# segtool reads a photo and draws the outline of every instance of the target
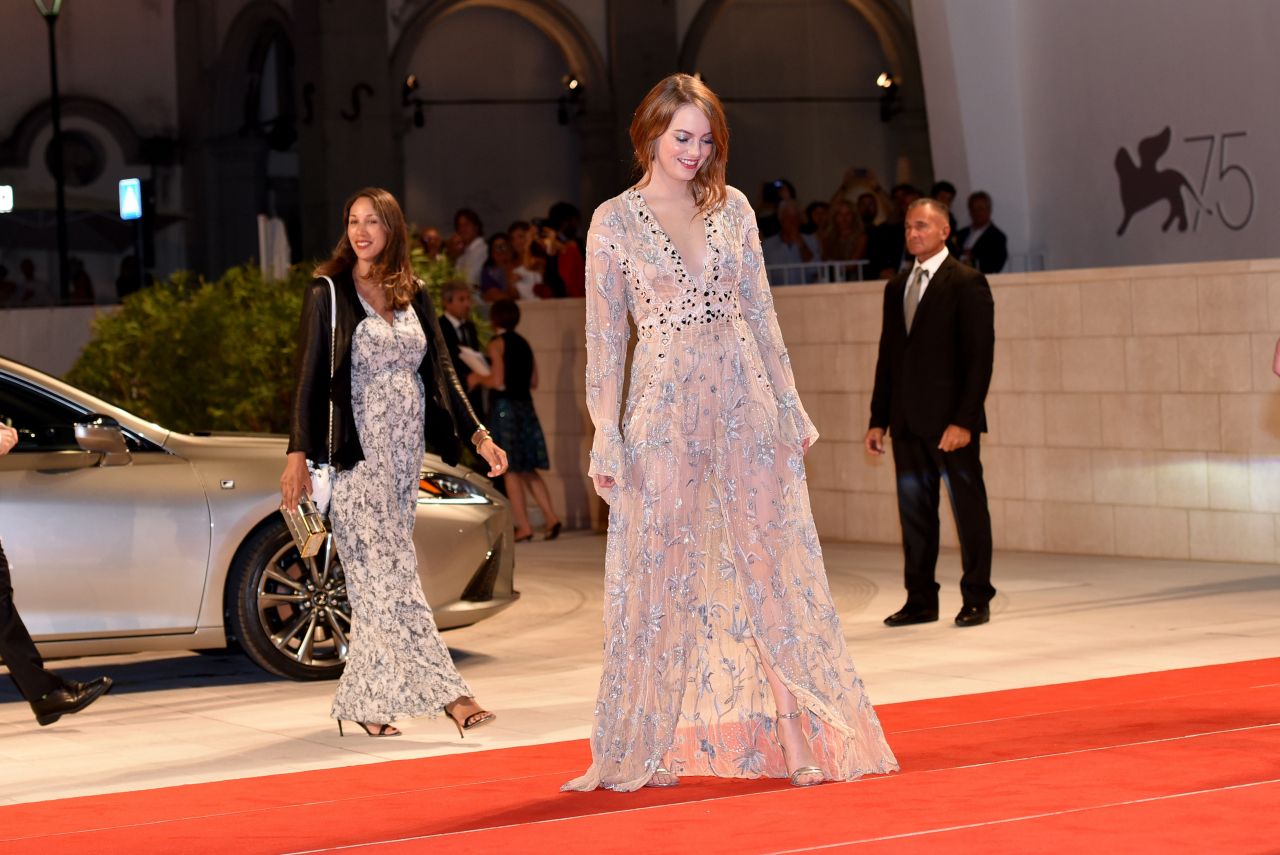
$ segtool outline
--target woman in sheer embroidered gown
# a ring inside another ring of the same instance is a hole
[[[604,660],[591,740],[593,765],[565,790],[676,785],[679,775],[790,777],[797,787],[898,769],[849,654],[827,581],[805,481],[803,456],[818,434],[801,405],[772,304],[753,213],[742,193],[724,184],[728,131],[718,99],[704,84],[687,75],[673,75],[655,86],[638,109],[630,130],[642,181],[596,210],[587,240],[587,404],[596,429],[589,472],[610,509],[606,555]],[[625,414],[620,422],[629,312],[638,331]]]

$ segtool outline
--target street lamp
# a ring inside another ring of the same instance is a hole
[[[47,24],[51,82],[51,113],[53,129],[53,151],[52,166],[56,187],[56,222],[59,263],[59,299],[64,302],[69,299],[69,277],[68,244],[64,180],[63,151],[55,32],[56,24],[62,5],[62,0],[53,0],[49,5],[40,0],[32,0]]]

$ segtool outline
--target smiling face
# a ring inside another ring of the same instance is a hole
[[[366,265],[375,263],[379,260],[388,243],[389,231],[379,216],[370,198],[361,196],[352,205],[348,213],[347,226],[347,236],[358,261]]]
[[[690,181],[711,155],[714,149],[710,120],[699,108],[691,104],[685,104],[676,110],[667,129],[655,143],[652,170],[676,181]]]
[[[910,254],[920,261],[928,260],[944,248],[950,229],[948,220],[933,204],[915,204],[908,210],[905,223],[906,245]]]

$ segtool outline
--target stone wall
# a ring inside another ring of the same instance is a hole
[[[1270,372],[1280,324],[1280,260],[1014,274],[992,277],[997,331],[995,373],[987,407],[991,432],[982,439],[996,546],[1001,549],[1103,555],[1266,562],[1280,561],[1280,380]],[[880,282],[778,288],[774,296],[804,402],[822,434],[807,460],[818,530],[825,539],[891,543],[899,540],[891,458],[869,458],[862,450],[879,335],[883,286]],[[603,528],[605,508],[590,489],[585,472],[592,427],[584,403],[584,305],[581,299],[524,303],[521,330],[535,348],[541,384],[535,395],[553,463],[546,480],[569,526]],[[95,308],[0,311],[0,353],[59,375],[71,366]],[[956,545],[950,520],[943,527],[943,544]]]
[[[1280,261],[1243,261],[1133,268],[1057,271],[992,277],[997,331],[995,374],[987,407],[991,431],[982,440],[996,544],[999,549],[1143,557],[1270,562],[1280,560],[1280,379],[1271,373],[1273,349],[1280,331]],[[803,400],[823,435],[807,459],[818,530],[825,539],[890,543],[899,541],[892,460],[869,458],[862,450],[879,335],[882,286],[881,282],[781,288],[774,295]],[[537,352],[542,386],[534,395],[551,448],[553,493],[572,525],[602,525],[604,509],[589,490],[585,465],[591,430],[583,399],[583,305],[580,300],[527,304],[521,329]],[[955,546],[954,526],[946,520],[942,542]]]

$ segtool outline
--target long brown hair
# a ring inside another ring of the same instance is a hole
[[[668,129],[677,110],[686,105],[693,105],[703,112],[709,120],[713,142],[712,153],[691,180],[694,199],[701,213],[711,213],[722,207],[726,200],[726,175],[729,135],[725,114],[719,98],[700,80],[687,74],[677,73],[666,77],[652,88],[636,109],[630,129],[636,167],[642,176],[637,186],[643,186],[648,183],[658,140]]]
[[[367,187],[354,193],[344,204],[342,221],[343,225],[342,235],[329,258],[317,266],[315,275],[336,275],[354,270],[357,258],[348,236],[347,225],[353,205],[361,198],[369,199],[379,219],[388,232],[386,247],[370,269],[371,277],[386,289],[389,302],[394,309],[402,310],[411,303],[418,289],[411,262],[409,233],[403,211],[392,193],[382,188]]]

